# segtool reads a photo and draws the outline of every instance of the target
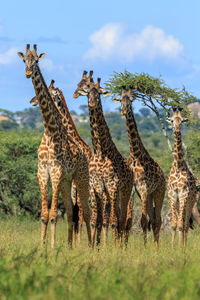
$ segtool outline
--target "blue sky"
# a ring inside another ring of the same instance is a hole
[[[82,97],[77,100],[73,99],[72,95],[82,75],[83,70],[94,69],[94,78],[101,77],[103,83],[114,71],[122,71],[126,68],[129,72],[147,72],[154,76],[162,75],[163,79],[172,87],[180,88],[184,85],[187,89],[199,98],[200,92],[200,20],[199,16],[200,8],[200,0],[178,0],[174,1],[142,0],[138,1],[130,0],[119,1],[113,0],[90,1],[42,0],[44,1],[2,1],[0,15],[0,108],[15,111],[30,107],[29,100],[35,95],[31,79],[26,79],[24,65],[17,55],[17,51],[25,51],[26,43],[38,43],[38,53],[45,52],[47,57],[40,63],[41,70],[48,86],[51,79],[55,79],[55,85],[63,90],[69,109],[74,109],[78,111],[78,107],[82,104],[86,104],[86,98]],[[109,99],[103,100],[104,109],[108,111],[115,109],[116,105],[112,103]]]

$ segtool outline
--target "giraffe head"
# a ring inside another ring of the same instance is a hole
[[[88,90],[90,86],[90,82],[94,80],[92,79],[93,71],[90,71],[89,76],[87,76],[88,71],[84,71],[82,77],[81,81],[79,82],[77,86],[78,86],[73,95],[74,98],[78,98],[80,96],[87,96],[88,94]]]
[[[173,127],[173,131],[175,132],[179,132],[181,129],[181,124],[188,121],[188,119],[182,117],[182,110],[183,110],[182,108],[178,108],[174,107],[173,110],[173,116],[170,118],[166,118],[166,121]]]
[[[61,106],[62,100],[61,98],[59,89],[54,87],[55,80],[51,80],[51,82],[48,88],[48,90],[50,94],[51,95],[53,100],[59,108]],[[37,96],[33,97],[30,101],[30,102],[33,106],[37,106],[39,104]]]
[[[124,115],[126,115],[129,110],[130,106],[131,108],[132,102],[132,101],[136,98],[132,96],[132,90],[130,87],[128,91],[124,88],[126,87],[124,85],[122,88],[122,93],[120,97],[119,98],[115,98],[111,101],[119,103],[118,102],[122,103],[121,104],[121,113]]]
[[[18,52],[18,56],[23,60],[26,66],[25,73],[27,78],[28,78],[32,77],[33,73],[33,72],[35,68],[38,63],[38,61],[44,58],[45,54],[46,53],[42,53],[38,55],[37,54],[37,45],[35,44],[33,45],[33,49],[31,52],[30,48],[30,44],[27,44],[26,51],[26,53]]]
[[[98,103],[99,100],[100,102],[100,97],[98,96],[102,95],[105,97],[111,94],[109,93],[103,89],[100,85],[101,78],[98,78],[96,84],[94,82],[92,77],[93,73],[93,71],[90,71],[89,75],[87,78],[87,73],[85,70],[83,73],[82,80],[78,83],[78,87],[74,93],[73,96],[74,98],[78,98],[80,96],[87,96],[88,98],[88,105],[91,107],[95,107]]]

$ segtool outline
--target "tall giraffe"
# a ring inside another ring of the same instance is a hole
[[[173,128],[175,142],[174,145],[174,159],[171,170],[169,175],[168,184],[168,196],[171,208],[172,216],[171,215],[172,233],[172,245],[174,244],[174,240],[176,232],[177,224],[179,231],[179,245],[185,245],[186,243],[189,226],[189,222],[192,211],[193,206],[196,201],[197,194],[195,177],[193,175],[190,171],[184,159],[182,145],[181,128],[181,124],[187,121],[187,119],[183,118],[181,112],[181,108],[178,109],[174,108],[172,118],[168,118],[167,121],[172,124]]]
[[[55,80],[52,80],[48,88],[48,90],[53,100],[55,105],[59,112],[62,118],[62,122],[66,128],[67,132],[68,131],[68,127],[71,128],[71,135],[74,139],[85,154],[89,160],[91,154],[91,150],[90,148],[80,136],[73,121],[65,100],[64,96],[61,90],[57,88],[54,87]],[[78,230],[78,239],[80,244],[82,232],[83,216],[83,210],[80,201],[79,192],[78,194],[76,186],[73,180],[72,183],[72,193],[71,191],[72,201],[74,205],[75,205],[73,211],[76,209],[76,203],[78,206],[78,221],[76,217],[75,216],[74,225],[74,237],[76,241],[76,233]],[[37,95],[30,100],[30,102],[33,106],[37,106],[38,102]]]
[[[89,163],[90,181],[90,193],[92,205],[92,215],[91,219],[92,231],[92,243],[94,244],[98,211],[98,204],[101,208],[102,203],[103,221],[103,231],[104,245],[106,241],[108,218],[108,213],[107,209],[110,203],[111,210],[110,214],[111,224],[113,231],[113,240],[116,241],[117,229],[121,237],[125,229],[128,202],[131,196],[133,185],[133,174],[127,164],[127,162],[118,151],[113,141],[103,113],[100,95],[106,96],[108,93],[104,89],[100,87],[100,77],[95,85],[91,77],[93,71],[91,71],[89,76],[90,82],[89,82],[86,71],[84,71],[82,79],[79,83],[78,87],[74,93],[73,97],[86,96],[88,97],[88,104],[89,110],[92,141],[94,153],[93,158]]]
[[[122,94],[120,98],[113,99],[113,101],[121,101],[121,109],[122,113],[125,117],[128,130],[128,134],[130,146],[130,151],[129,162],[134,174],[134,178],[135,186],[136,190],[140,197],[142,202],[142,213],[141,224],[144,234],[144,242],[146,245],[147,233],[147,227],[148,223],[147,216],[148,215],[151,223],[154,235],[154,239],[156,248],[158,247],[159,235],[161,224],[161,211],[164,198],[165,190],[165,178],[163,172],[157,162],[154,161],[145,148],[143,144],[137,128],[136,122],[134,116],[132,106],[132,102],[134,99],[132,96],[132,91],[130,88],[127,92],[124,86],[122,89]]]
[[[51,247],[54,248],[55,238],[55,234],[57,218],[57,205],[59,192],[61,191],[67,214],[68,222],[68,242],[70,247],[72,244],[72,227],[73,215],[71,193],[72,180],[74,180],[80,197],[80,201],[83,208],[84,216],[87,228],[89,243],[91,242],[90,219],[90,214],[88,205],[86,205],[89,194],[89,175],[86,155],[79,146],[74,138],[74,130],[69,125],[67,129],[63,124],[61,116],[55,105],[53,100],[49,92],[37,62],[44,57],[44,53],[37,55],[37,46],[33,45],[33,51],[30,51],[30,46],[28,43],[25,54],[18,52],[19,57],[22,58],[26,66],[26,71],[25,73],[27,78],[31,77],[40,108],[43,119],[44,127],[44,133],[42,141],[38,150],[38,179],[40,187],[42,203],[41,211],[42,231],[41,236],[43,244],[45,242],[48,219],[51,224]],[[49,178],[51,178],[52,186],[52,200],[50,212],[48,210],[48,186]]]

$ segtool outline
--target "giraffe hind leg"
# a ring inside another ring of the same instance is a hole
[[[72,247],[73,231],[73,205],[71,197],[71,183],[72,182],[64,180],[66,181],[62,181],[62,182],[60,185],[61,192],[65,207],[67,216],[68,226],[68,244],[70,248]]]
[[[158,189],[153,193],[154,205],[155,205],[154,212],[153,216],[154,220],[152,228],[153,229],[154,239],[156,249],[158,248],[159,238],[159,234],[161,226],[162,221],[161,218],[161,212],[164,199],[165,191],[165,186],[161,187],[159,185],[159,189]]]

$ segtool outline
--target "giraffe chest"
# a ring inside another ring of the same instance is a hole
[[[62,168],[63,175],[64,174],[69,174],[76,169],[78,164],[80,160],[81,153],[76,151],[76,149],[70,149],[64,144],[60,142],[61,143],[53,143],[49,141],[48,142],[50,143],[44,143],[42,142],[38,150],[38,163],[39,167],[43,169],[47,168],[52,171],[53,170],[57,168]]]
[[[186,170],[177,169],[174,165],[171,170],[169,175],[168,182],[174,185],[174,186],[177,185],[178,187],[178,184],[183,183],[187,181],[187,174]]]

